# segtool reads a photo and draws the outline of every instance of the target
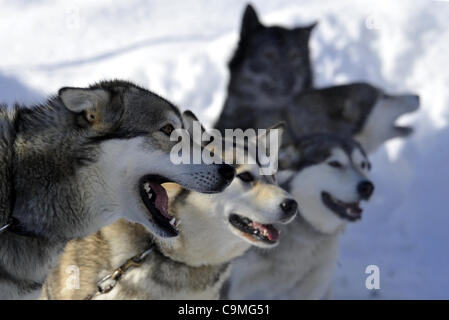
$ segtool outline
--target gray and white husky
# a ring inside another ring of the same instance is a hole
[[[362,216],[361,201],[370,199],[375,186],[367,178],[371,165],[360,145],[352,140],[328,135],[313,135],[301,139],[294,147],[293,158],[287,159],[289,167],[294,170],[280,172],[279,182],[298,200],[300,215],[291,223],[283,227],[280,245],[270,250],[252,249],[243,256],[234,261],[233,269],[226,296],[231,299],[320,299],[329,297],[332,279],[338,256],[339,238],[347,223],[359,220]]]
[[[335,86],[326,88],[306,90],[295,97],[288,105],[257,113],[261,116],[254,116],[253,120],[256,127],[263,126],[272,121],[286,121],[288,129],[284,138],[284,143],[288,144],[303,136],[318,133],[336,134],[353,138],[361,144],[368,153],[374,152],[380,145],[393,138],[409,136],[413,131],[413,127],[396,125],[399,116],[416,111],[419,107],[419,96],[412,94],[390,95],[381,89],[367,83],[351,83],[353,84]]]
[[[163,185],[169,196],[169,209],[180,235],[175,238],[157,238],[142,227],[125,221],[120,221],[104,228],[97,233],[86,238],[70,242],[61,257],[58,266],[51,273],[44,287],[42,298],[49,299],[83,299],[87,297],[97,299],[218,299],[220,290],[230,271],[230,261],[239,256],[252,246],[267,248],[273,247],[278,243],[279,233],[272,223],[287,223],[293,219],[297,211],[297,204],[288,193],[275,184],[273,177],[260,175],[260,167],[256,164],[236,164],[237,176],[228,188],[221,193],[210,195],[189,191],[173,183]],[[146,256],[141,265],[133,268],[124,273],[109,292],[98,294],[96,283],[125,263],[132,257],[146,251],[150,246],[154,246],[152,251]],[[73,286],[73,268],[78,268],[79,286]],[[234,150],[238,153],[247,148],[243,145],[236,144]]]
[[[266,128],[279,121],[286,121],[287,129],[283,140],[284,144],[291,144],[296,138],[315,133],[326,133],[343,135],[358,140],[368,153],[375,151],[381,144],[392,138],[408,136],[412,132],[412,128],[395,125],[396,120],[404,114],[416,111],[419,106],[419,97],[413,94],[391,95],[381,89],[366,83],[354,83],[318,89],[313,88],[313,75],[310,56],[309,40],[316,23],[309,26],[289,29],[278,26],[267,27],[260,23],[254,8],[247,6],[243,18],[239,44],[229,65],[230,73],[230,81],[228,87],[228,94],[222,111],[215,125],[221,132],[228,128]]]
[[[163,238],[177,235],[176,229],[171,225],[167,209],[167,196],[160,183],[173,181],[188,189],[209,193],[222,191],[233,180],[235,169],[227,165],[175,165],[170,162],[170,149],[177,142],[169,141],[172,130],[184,127],[183,119],[178,109],[157,95],[128,82],[118,81],[105,81],[86,88],[64,88],[44,104],[28,108],[17,106],[11,110],[2,105],[0,113],[0,226],[6,226],[0,233],[0,299],[37,297],[48,272],[69,240],[90,234],[122,217],[143,225],[157,237]],[[149,183],[156,192],[156,201],[149,201],[142,196],[144,183]]]
[[[393,138],[409,136],[413,131],[413,127],[396,125],[396,122],[402,115],[416,111],[419,107],[420,101],[419,96],[412,94],[391,95],[376,87],[367,83],[351,83],[353,84],[342,85],[318,89],[312,89],[306,90],[293,97],[290,102],[283,105],[274,105],[268,109],[254,108],[250,109],[242,108],[232,115],[224,109],[222,115],[227,114],[225,123],[232,126],[230,122],[235,121],[245,129],[266,127],[275,122],[284,121],[287,125],[283,143],[287,145],[304,136],[319,133],[336,134],[357,140],[368,153],[373,153],[384,143]],[[220,127],[224,118],[220,118],[217,126]]]

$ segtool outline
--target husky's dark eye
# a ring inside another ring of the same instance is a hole
[[[328,163],[331,167],[338,168],[342,168],[342,164],[340,162],[336,161],[331,161]]]
[[[369,162],[365,161],[361,162],[361,168],[363,169],[367,169],[368,171],[371,170],[371,164]]]
[[[169,124],[168,124],[164,126],[159,130],[161,131],[167,135],[168,136],[172,135],[171,134],[174,130],[174,129],[173,125]]]
[[[272,60],[276,58],[277,57],[276,52],[275,50],[265,50],[263,54],[265,58],[270,59],[268,60]]]
[[[254,177],[251,173],[247,171],[248,172],[244,172],[237,175],[238,178],[244,182],[250,182],[254,181]]]
[[[294,50],[293,50],[289,52],[289,56],[290,60],[294,60],[298,58],[300,58],[300,53],[298,51]]]

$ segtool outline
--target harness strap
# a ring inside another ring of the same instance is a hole
[[[12,224],[11,220],[7,222],[7,223],[0,227],[0,234],[7,230],[11,225]]]
[[[154,248],[154,243],[151,243],[148,249],[134,256],[129,259],[123,264],[117,268],[111,273],[107,275],[97,282],[97,291],[85,297],[84,300],[91,300],[99,295],[108,293],[116,286],[118,282],[127,271],[132,268],[140,267],[148,255]]]

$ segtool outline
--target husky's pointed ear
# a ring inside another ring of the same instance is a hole
[[[298,163],[299,163],[301,156],[299,151],[295,146],[294,144],[289,144],[285,146],[279,151],[279,169],[283,170],[292,169],[296,169]]]
[[[199,126],[201,130],[201,134],[206,131],[198,119],[192,111],[188,110],[187,110],[182,113],[185,126],[185,128],[189,133],[191,137],[193,135],[193,131],[194,123],[196,122]]]
[[[282,138],[283,132],[284,132],[286,127],[285,122],[279,122],[265,131],[264,133],[260,134],[257,138],[257,140],[262,140],[262,141],[267,143],[267,148],[271,149],[270,143],[271,139],[271,136],[275,134],[277,135],[277,140],[274,152],[278,152],[281,146],[282,142]]]
[[[241,32],[241,37],[242,39],[246,38],[251,35],[255,32],[262,27],[262,25],[259,20],[257,14],[255,10],[251,4],[248,4],[246,8],[245,9],[242,21]]]
[[[297,33],[300,36],[309,38],[312,32],[318,24],[318,21],[316,21],[307,26],[304,26],[298,27],[294,29]]]
[[[105,131],[110,130],[118,124],[123,112],[121,100],[119,95],[111,96],[111,93],[103,89],[97,88],[99,89],[77,88],[66,87],[59,90],[59,96],[66,108],[71,111],[79,115],[78,122],[80,126],[84,126],[88,125],[93,127],[97,131]]]
[[[315,28],[318,24],[320,22],[316,21],[310,24],[310,25],[305,27],[305,29],[309,31],[311,33]]]
[[[280,147],[282,143],[282,137],[284,132],[286,128],[286,126],[285,122],[281,121],[268,129],[267,135],[269,136],[275,132],[276,131],[277,131],[278,145],[280,149]]]
[[[188,132],[191,137],[195,139],[198,139],[199,144],[203,146],[207,145],[211,140],[211,136],[206,132],[206,130],[201,123],[197,118],[193,112],[189,110],[185,110],[182,115],[185,126],[185,128]],[[199,129],[200,127],[201,137],[193,137],[194,132],[193,128],[195,124]]]
[[[109,100],[110,96],[108,92],[102,89],[89,89],[81,88],[65,87],[60,89],[58,94],[64,104],[69,110],[77,113],[90,110],[102,105],[106,104]]]

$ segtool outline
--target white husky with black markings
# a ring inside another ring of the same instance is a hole
[[[313,135],[302,139],[293,147],[291,155],[285,155],[284,162],[295,170],[280,172],[279,177],[282,186],[291,193],[298,202],[300,214],[291,224],[282,227],[282,236],[279,246],[270,250],[253,249],[234,262],[228,290],[224,295],[231,299],[322,299],[330,296],[332,278],[338,256],[339,238],[347,223],[359,220],[362,216],[361,201],[370,199],[375,186],[366,178],[370,169],[370,164],[362,148],[355,141],[328,135]]]

